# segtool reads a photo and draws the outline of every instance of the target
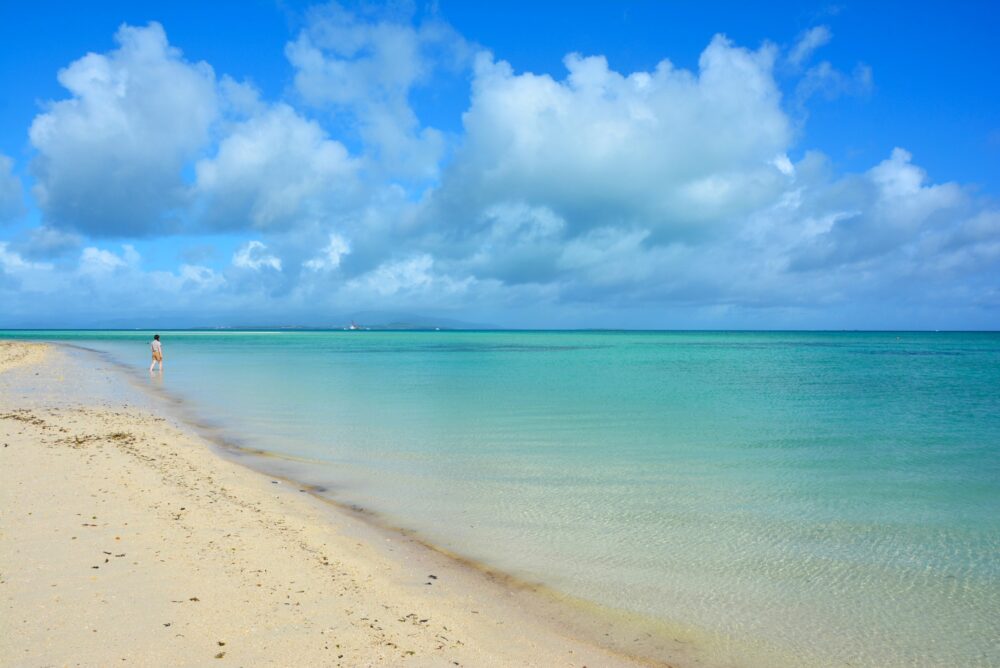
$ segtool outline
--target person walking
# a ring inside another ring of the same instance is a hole
[[[151,344],[152,360],[149,370],[151,374],[158,362],[160,366],[159,369],[162,374],[163,368],[163,362],[162,347],[159,334],[156,334]]]

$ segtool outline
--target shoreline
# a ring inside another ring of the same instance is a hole
[[[296,663],[444,665],[668,665],[685,665],[692,658],[679,637],[667,648],[660,625],[636,619],[601,630],[607,620],[563,615],[574,607],[589,607],[540,585],[527,583],[431,545],[404,530],[381,523],[376,515],[323,496],[321,492],[252,465],[263,459],[237,445],[212,439],[156,409],[130,407],[124,399],[94,408],[65,390],[59,400],[79,407],[58,406],[30,391],[18,401],[9,387],[52,384],[67,356],[57,345],[5,342],[0,350],[0,391],[8,394],[0,421],[5,447],[3,532],[2,591],[13,620],[30,602],[38,608],[0,642],[0,655],[37,661],[90,660],[77,648],[79,631],[38,641],[38,627],[94,612],[56,600],[54,613],[41,600],[48,593],[22,580],[23,538],[46,545],[32,559],[53,567],[46,570],[53,580],[70,580],[78,590],[102,584],[101,596],[123,599],[153,595],[129,578],[127,584],[93,580],[102,564],[91,565],[88,585],[61,571],[76,570],[72,551],[59,552],[63,543],[45,534],[53,527],[28,519],[41,513],[56,514],[72,499],[101,495],[118,499],[129,492],[106,485],[109,476],[136,475],[161,479],[132,498],[132,522],[144,521],[159,528],[161,542],[175,532],[180,518],[149,512],[180,492],[185,519],[198,504],[215,511],[220,493],[210,485],[197,487],[202,495],[191,498],[191,478],[211,471],[230,480],[236,499],[253,498],[257,513],[266,513],[272,523],[255,527],[254,558],[282,555],[303,568],[317,561],[315,547],[302,542],[297,550],[274,539],[295,522],[299,533],[324,535],[324,565],[354,550],[365,557],[351,562],[352,606],[399,610],[399,617],[358,617],[325,600],[334,592],[338,600],[348,594],[314,572],[308,590],[314,592],[305,620],[332,616],[344,640],[339,654],[332,654],[325,632],[305,639],[303,630],[282,633],[268,640],[243,638],[240,644],[189,646],[185,649],[144,646],[141,638],[132,637],[125,643],[90,642],[93,662],[118,661],[112,654],[129,655],[135,661],[201,662],[218,655],[256,664],[289,660],[269,643],[294,647]],[[46,505],[34,489],[27,499],[23,487],[39,485],[26,472],[62,475],[64,484],[79,485],[73,473],[99,456],[104,485],[55,493]],[[194,542],[201,551],[219,556],[221,538],[210,522],[188,526],[191,535],[209,532]],[[202,578],[201,589],[219,589],[221,579],[238,590],[248,583],[223,572]],[[135,606],[117,606],[92,621],[114,624],[115,616],[145,614]],[[235,637],[239,616],[214,634]],[[156,438],[159,457],[148,457],[138,443],[148,445]],[[119,428],[103,436],[91,433],[101,423]],[[430,612],[402,612],[403,607],[421,608]],[[260,600],[247,614],[260,615]],[[188,469],[180,472],[177,457],[186,461]],[[227,617],[234,612],[224,605],[218,612]],[[436,634],[431,620],[443,620]],[[11,348],[20,363],[11,365]],[[59,532],[72,530],[65,520]]]
[[[375,533],[370,538],[377,548],[384,541],[404,541],[408,549],[431,552],[445,562],[501,588],[503,594],[521,597],[518,603],[538,621],[566,634],[640,665],[673,667],[731,665],[730,660],[712,656],[709,651],[719,639],[692,626],[685,626],[634,612],[621,610],[559,590],[543,582],[523,578],[487,563],[450,550],[422,536],[419,531],[396,524],[376,510],[333,497],[336,492],[328,480],[308,482],[305,467],[320,462],[246,445],[224,425],[203,414],[188,400],[172,391],[145,383],[136,378],[134,368],[119,361],[106,351],[68,342],[42,342],[57,349],[66,348],[96,357],[115,370],[139,393],[167,403],[170,414],[197,434],[215,455],[262,476],[295,486],[335,512],[361,522]],[[756,650],[746,653],[746,665],[800,667],[800,660],[777,652]]]

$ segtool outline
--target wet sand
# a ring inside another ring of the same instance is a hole
[[[66,378],[62,349],[39,344],[0,342],[0,659],[2,665],[218,665],[629,666],[648,664],[604,648],[526,602],[527,593],[400,535],[380,529],[311,495],[291,481],[265,476],[218,455],[201,435],[160,410],[122,400],[92,399],[82,378]]]

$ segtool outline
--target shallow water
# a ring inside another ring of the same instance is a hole
[[[263,332],[163,332],[166,374],[147,379],[149,334],[128,332],[0,332],[0,336],[56,340],[103,350],[152,385],[171,391],[242,444],[297,458],[304,477],[325,483],[336,500],[361,505],[449,550],[519,576],[613,608],[650,615],[706,639],[702,654],[708,661],[768,664],[782,657],[797,665],[1000,665],[1000,335],[972,333]]]

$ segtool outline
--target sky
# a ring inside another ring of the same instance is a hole
[[[74,3],[41,0],[0,4],[0,327],[337,326],[360,314],[371,319],[435,318],[519,328],[784,329],[1000,329],[1000,60],[994,32],[1000,10],[992,2],[694,2],[315,3],[281,0]]]

